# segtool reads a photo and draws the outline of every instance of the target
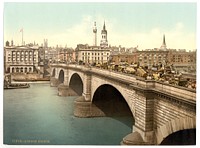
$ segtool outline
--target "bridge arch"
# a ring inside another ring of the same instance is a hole
[[[181,130],[176,132],[169,135],[162,141],[160,145],[196,145],[196,129],[184,129],[186,130]]]
[[[135,90],[132,89],[127,87],[128,86],[122,85],[124,84],[113,83],[106,79],[101,80],[100,78],[96,77],[94,78],[92,78],[92,83],[93,81],[92,85],[91,96],[91,101],[93,102],[95,91],[96,93],[97,89],[103,85],[109,85],[115,88],[122,96],[128,105],[128,108],[131,110],[133,117],[137,117],[135,116],[135,112],[136,108],[135,110],[136,96],[137,98]]]
[[[59,72],[58,79],[60,82],[60,83],[64,83],[64,70],[62,68]]]
[[[176,133],[180,131],[187,130],[196,129],[196,118],[184,117],[186,118],[177,118],[168,122],[168,123],[158,128],[156,132],[157,142],[157,144],[162,144],[162,143],[166,138],[174,133]]]
[[[96,106],[102,111],[103,111],[106,116],[132,116],[134,117],[130,108],[126,100],[123,95],[117,88],[110,84],[102,84],[96,89],[92,98],[92,103]]]
[[[54,68],[53,68],[51,76],[54,77],[55,77],[56,73],[56,69]]]
[[[73,89],[79,96],[81,96],[83,92],[83,82],[80,76],[78,75],[80,74],[75,73],[70,77],[69,86],[69,87]]]

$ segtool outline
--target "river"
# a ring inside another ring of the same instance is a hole
[[[3,132],[4,144],[15,145],[120,145],[121,140],[128,134],[131,133],[132,129],[133,121],[132,117],[109,117],[87,118],[78,118],[73,115],[74,101],[76,98],[76,96],[64,97],[59,97],[57,94],[57,87],[50,87],[50,83],[31,83],[30,88],[26,89],[20,89],[4,90],[4,106],[3,121],[4,127]]]

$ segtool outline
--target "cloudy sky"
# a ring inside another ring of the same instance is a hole
[[[80,3],[82,2],[74,3],[46,3],[18,3],[4,2],[4,41],[10,41],[13,39],[15,45],[21,45],[21,38],[22,34],[19,30],[23,28],[24,39],[25,43],[33,43],[34,41],[39,44],[42,44],[44,39],[48,39],[49,46],[66,46],[75,48],[77,44],[86,44],[93,45],[93,32],[92,32],[94,21],[97,23],[97,43],[100,44],[101,30],[102,30],[104,21],[105,21],[108,34],[108,43],[112,46],[136,47],[137,45],[141,49],[151,49],[160,47],[162,43],[163,34],[165,34],[167,46],[168,48],[183,49],[187,49],[189,50],[196,49],[196,18],[197,20],[196,12],[197,10],[196,3],[185,3],[181,2],[171,3],[152,3],[137,3],[131,2],[121,3],[116,3],[112,2],[108,3]]]

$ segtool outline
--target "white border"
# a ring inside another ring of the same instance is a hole
[[[196,31],[197,37],[197,95],[196,99],[197,103],[196,102],[197,121],[196,125],[199,125],[199,114],[200,112],[198,96],[199,98],[199,67],[199,59],[198,59],[200,55],[199,56],[198,48],[200,47],[199,44],[200,28],[199,30],[200,22],[199,23],[200,15],[199,17],[200,9],[200,2],[197,0],[162,0],[164,1],[158,0],[123,0],[114,1],[112,0],[98,0],[94,1],[88,0],[87,1],[83,0],[62,0],[54,1],[50,0],[50,1],[45,0],[25,1],[24,1],[21,0],[16,2],[173,2],[196,2],[197,4],[197,33]],[[0,100],[0,147],[5,148],[30,148],[34,147],[41,148],[47,148],[51,147],[53,148],[68,147],[72,147],[69,145],[60,145],[62,146],[56,145],[47,145],[43,146],[35,145],[18,145],[14,146],[10,145],[3,145],[3,57],[3,46],[4,42],[3,37],[3,8],[4,2],[14,2],[16,1],[8,0],[4,0],[0,2],[0,9],[1,13],[0,20],[1,24],[0,31],[1,34],[0,39],[0,45],[1,49],[0,50],[1,60],[0,64],[1,68],[0,73],[1,78],[0,85],[0,89],[1,93],[0,93],[2,96]],[[200,147],[200,142],[199,138],[200,136],[200,132],[199,128],[196,128],[196,146],[180,146],[183,147]],[[96,147],[98,146],[71,146],[73,147]],[[161,147],[159,146],[146,146],[149,147]],[[163,146],[166,147],[176,147],[174,146]],[[109,147],[107,146],[99,146],[102,147]],[[133,146],[136,147],[140,147],[138,146]],[[117,147],[119,146],[115,146],[113,147]]]

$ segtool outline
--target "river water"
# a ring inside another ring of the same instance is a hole
[[[57,96],[57,87],[50,87],[50,83],[32,83],[28,89],[22,89],[4,90],[4,111],[3,116],[4,130],[3,132],[4,144],[15,145],[83,145],[119,145],[122,139],[128,134],[132,132],[133,118],[131,117],[109,117],[87,118],[78,118],[73,116],[74,101],[76,98],[76,96],[68,97],[61,97]]]

